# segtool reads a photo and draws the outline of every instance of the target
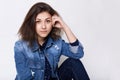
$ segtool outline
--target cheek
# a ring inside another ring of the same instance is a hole
[[[53,25],[49,25],[48,27],[48,31],[49,29],[51,32],[52,26]]]
[[[35,27],[36,33],[38,33],[40,29],[41,28],[37,26]]]

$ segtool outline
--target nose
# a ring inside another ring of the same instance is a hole
[[[46,27],[45,23],[43,21],[42,26],[42,28],[45,29]]]

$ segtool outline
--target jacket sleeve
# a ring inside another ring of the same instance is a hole
[[[66,43],[63,39],[62,44],[62,54],[68,57],[74,58],[77,59],[82,58],[84,54],[83,47],[81,43],[80,44],[79,40],[77,40],[73,43]]]
[[[27,67],[26,63],[26,59],[24,53],[24,51],[22,50],[24,50],[21,43],[20,42],[16,42],[14,48],[14,56],[16,68],[17,73],[16,78],[15,80],[32,80],[32,75],[31,70]]]

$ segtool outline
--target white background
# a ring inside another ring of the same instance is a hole
[[[43,0],[48,3],[52,6],[52,7],[58,11],[66,23],[67,23],[74,33],[82,43],[84,47],[85,56],[81,59],[91,79],[92,80],[119,80],[120,72],[120,41],[120,12],[120,0]],[[27,12],[33,4],[39,1],[44,1],[42,0],[4,0],[0,1],[0,80],[14,80],[16,73],[14,59],[14,50],[13,52],[14,42],[18,39],[17,36],[17,32],[20,27]]]

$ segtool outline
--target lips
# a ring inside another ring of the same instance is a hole
[[[39,31],[42,33],[47,33],[47,31]]]

